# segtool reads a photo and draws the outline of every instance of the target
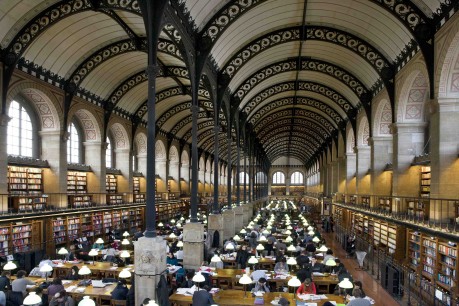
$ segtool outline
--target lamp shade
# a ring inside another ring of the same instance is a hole
[[[312,230],[310,230],[308,233],[309,236],[312,236],[316,233]]]
[[[266,229],[263,231],[262,230],[262,234],[266,236],[267,234],[268,236],[270,232]]]
[[[8,261],[7,264],[6,263],[3,267],[3,270],[13,270],[17,268],[17,266],[14,262],[10,261]]]
[[[244,234],[248,233],[247,232],[244,228],[242,228],[239,233]]]
[[[251,256],[248,260],[248,264],[252,264],[253,265],[258,263],[258,259],[254,256]]]
[[[320,239],[316,236],[311,240],[315,243],[321,242],[320,241]]]
[[[176,220],[175,219],[171,219],[170,222],[171,224],[175,224]]]
[[[257,251],[263,251],[265,249],[263,245],[262,244],[258,244],[256,248]]]
[[[215,253],[211,259],[211,262],[216,262],[214,263],[221,262],[221,258],[216,254]]]
[[[122,236],[124,237],[128,237],[131,235],[126,231],[125,231]]]
[[[99,238],[94,242],[98,244],[103,244],[104,242],[105,241],[101,238]]]
[[[177,246],[178,247],[180,248],[183,247],[183,241],[178,241]]]
[[[290,236],[289,236],[284,240],[289,243],[293,241],[293,238]]]
[[[178,237],[172,232],[169,236],[169,238],[174,239]]]
[[[160,222],[156,225],[159,227],[163,227],[165,225],[161,222]]]
[[[42,303],[42,301],[41,297],[36,294],[36,292],[30,292],[25,298],[23,302],[23,305],[34,305]]]
[[[125,250],[121,252],[120,255],[121,258],[128,258],[130,257],[130,253],[127,251]]]
[[[259,241],[267,241],[266,237],[263,235],[259,238]]]
[[[63,247],[59,249],[58,254],[59,255],[64,255],[68,254],[68,250],[65,248]]]
[[[323,252],[327,252],[328,250],[328,248],[324,245],[323,245],[316,251]]]
[[[241,237],[240,236],[236,234],[233,238],[235,241],[240,241],[241,239]]]
[[[289,245],[291,246],[287,247],[287,251],[291,252],[295,252],[296,251],[296,247],[293,245]]]
[[[200,283],[205,281],[205,277],[200,273],[202,272],[198,272],[193,276],[192,281],[195,282]]]
[[[158,305],[154,300],[150,300],[147,305],[148,306],[158,306]]]
[[[295,276],[293,276],[288,282],[288,286],[293,287],[297,287],[301,286],[301,281]]]
[[[290,259],[289,257],[286,263],[288,264],[286,265],[296,265],[297,263],[296,259],[294,257],[290,257]]]
[[[130,273],[129,269],[124,269],[119,273],[118,277],[121,278],[130,278],[131,276],[131,271]]]
[[[90,256],[97,256],[98,255],[98,251],[95,249],[91,249],[89,253],[87,254]]]
[[[87,275],[91,274],[91,270],[86,266],[85,265],[81,267],[78,272],[79,275]]]
[[[291,225],[288,225],[287,228],[288,230],[292,230],[293,229]]]
[[[46,263],[41,267],[40,267],[39,271],[42,272],[51,272],[53,269],[53,267],[47,263]]]
[[[125,238],[125,239],[122,240],[121,244],[124,245],[129,245],[130,244],[129,240]]]
[[[228,243],[225,247],[226,250],[234,250],[235,249],[233,244],[232,243]]]
[[[353,288],[353,284],[352,283],[349,279],[350,278],[344,278],[339,284],[338,282],[338,286],[341,288],[345,289],[349,289]]]
[[[308,226],[307,230],[310,231],[312,231],[314,228],[312,226]]]
[[[78,306],[96,306],[95,302],[88,296],[84,296],[82,300],[78,303]]]
[[[337,265],[335,260],[332,258],[328,259],[325,263],[325,266],[330,266],[332,267]]]
[[[287,235],[291,235],[292,232],[290,230],[286,230],[285,233]]]
[[[250,276],[246,274],[245,274],[239,279],[239,283],[243,285],[247,285],[252,283],[252,280]]]

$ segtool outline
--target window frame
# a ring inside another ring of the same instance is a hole
[[[69,125],[69,129],[72,123],[73,124],[78,135],[78,141],[79,145],[78,152],[78,160],[77,164],[83,164],[85,163],[84,146],[83,141],[84,143],[84,137],[83,139],[84,131],[80,124],[77,120],[72,120],[70,124]],[[67,149],[67,164],[74,163],[76,162],[70,162],[68,159],[69,152],[68,151],[68,143],[66,143]],[[69,137],[67,141],[67,142],[70,141],[70,134],[69,132]]]
[[[290,185],[296,186],[300,186],[304,185],[304,174],[300,171],[296,171],[292,173],[290,177]],[[296,182],[294,179],[294,175],[298,173],[299,175],[300,173],[301,178],[301,182]]]
[[[285,175],[282,171],[277,171],[273,173],[271,177],[272,183],[272,185],[284,185],[286,184],[286,180]],[[283,179],[284,180],[280,180],[282,182],[277,182],[279,181],[280,177],[275,180],[275,176],[277,176],[277,174],[281,174]]]

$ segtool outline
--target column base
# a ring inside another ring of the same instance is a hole
[[[186,223],[183,229],[183,251],[184,255],[183,264],[186,269],[194,269],[197,271],[201,265],[204,258],[204,225],[200,223]]]

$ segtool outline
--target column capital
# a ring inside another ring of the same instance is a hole
[[[12,118],[5,114],[0,114],[0,126],[7,126],[8,123],[11,119]]]
[[[398,122],[391,125],[392,134],[401,133],[409,133],[424,132],[425,129],[427,125],[427,123],[423,122]]]
[[[387,135],[389,136],[374,136],[369,138],[369,143],[370,145],[374,145],[376,143],[380,143],[389,142],[389,143],[393,141],[393,139],[392,135]]]
[[[432,114],[437,112],[441,113],[448,112],[455,112],[455,113],[459,112],[459,98],[437,98],[439,99],[435,99],[431,100],[429,105],[430,107],[430,113]]]

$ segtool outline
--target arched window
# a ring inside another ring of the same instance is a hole
[[[244,184],[244,177],[245,179],[246,184],[249,184],[249,175],[245,172],[241,172],[239,175],[239,181],[241,185]]]
[[[80,163],[82,162],[80,156],[80,140],[79,133],[74,123],[71,123],[68,130],[69,136],[68,140],[67,141],[67,162],[70,163]]]
[[[297,171],[291,175],[291,185],[302,185],[304,181],[303,180],[303,174],[301,172]]]
[[[25,108],[16,101],[12,101],[8,111],[8,115],[11,119],[8,124],[7,131],[7,153],[13,155],[26,156],[33,157],[33,129],[31,119]]]
[[[272,177],[272,184],[285,184],[285,175],[281,172],[275,172]]]
[[[137,158],[136,154],[133,154],[132,157],[132,170],[136,172],[137,170],[138,172],[138,165]]]
[[[106,140],[107,144],[106,153],[106,166],[107,168],[111,168],[114,167],[113,162],[113,151],[110,139],[107,136]]]

